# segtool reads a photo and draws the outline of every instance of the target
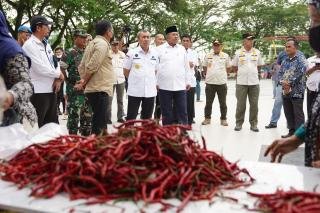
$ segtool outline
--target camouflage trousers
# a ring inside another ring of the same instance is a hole
[[[68,94],[68,103],[67,107],[68,113],[67,128],[69,132],[69,134],[78,134],[78,130],[81,135],[86,136],[90,135],[91,133],[92,111],[87,99],[84,94],[80,94],[76,92],[72,92]],[[80,125],[79,127],[79,123],[80,121]]]

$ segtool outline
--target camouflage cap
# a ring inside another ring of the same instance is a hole
[[[75,31],[74,29],[73,36],[87,37],[88,34],[87,34],[85,30],[81,29],[76,29]]]

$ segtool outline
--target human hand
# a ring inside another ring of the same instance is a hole
[[[316,168],[320,168],[320,161],[314,161],[313,163],[312,161],[312,166]]]
[[[188,84],[187,83],[186,88],[187,91],[190,90],[191,86]]]
[[[265,158],[269,153],[271,157],[271,162],[276,162],[274,161],[281,162],[282,158],[285,154],[289,153],[298,148],[300,140],[294,134],[293,136],[286,138],[282,139],[278,139],[276,140],[269,146],[268,147],[264,154]]]
[[[190,69],[191,68],[195,67],[194,66],[194,63],[193,62],[189,62]]]
[[[77,82],[76,83],[74,87],[75,90],[79,91],[84,90],[85,86],[85,83],[83,79],[82,79]]]
[[[58,93],[60,90],[62,81],[59,79],[55,79],[52,86],[54,93]]]
[[[14,102],[14,98],[12,94],[10,92],[6,92],[6,96],[4,100],[2,108],[4,109],[4,111],[8,109],[12,106]]]

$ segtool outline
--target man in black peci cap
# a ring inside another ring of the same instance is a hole
[[[227,89],[227,74],[230,70],[231,66],[231,61],[229,55],[221,51],[223,47],[222,41],[218,39],[214,39],[212,43],[212,51],[206,55],[204,61],[203,70],[205,74],[205,81],[206,85],[205,92],[206,96],[205,115],[205,119],[202,123],[203,125],[207,125],[211,123],[212,106],[216,93],[219,100],[221,117],[220,115],[220,124],[223,126],[228,126],[227,119],[227,107],[226,103]]]
[[[31,59],[30,75],[34,88],[34,94],[31,98],[32,103],[36,109],[37,114],[38,118],[38,126],[40,127],[48,123],[53,122],[58,123],[57,109],[56,105],[57,99],[56,92],[60,90],[61,83],[64,79],[64,76],[60,69],[60,66],[54,67],[53,52],[51,48],[46,39],[49,35],[51,22],[48,21],[45,17],[41,16],[33,16],[30,21],[32,34],[30,38],[24,43],[23,48],[25,52]]]
[[[170,26],[165,30],[167,42],[159,47],[158,51],[160,63],[157,72],[157,86],[159,90],[160,104],[163,119],[162,122],[163,125],[169,125],[174,123],[176,117],[179,124],[188,124],[187,108],[186,99],[186,90],[190,90],[190,76],[188,71],[186,67],[187,61],[187,53],[184,47],[178,44],[179,38],[179,34],[176,26]],[[177,108],[173,110],[173,104]]]
[[[264,63],[260,51],[253,47],[254,40],[254,36],[250,33],[245,33],[242,35],[243,43],[243,47],[236,51],[232,64],[237,73],[236,84],[236,96],[237,100],[236,117],[236,127],[233,129],[236,131],[241,131],[246,109],[247,96],[249,98],[249,102],[250,106],[249,114],[250,130],[257,132],[260,130],[257,128],[258,120],[258,108],[259,90],[260,92],[259,83],[259,72],[260,68]]]

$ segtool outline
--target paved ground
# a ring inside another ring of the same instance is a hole
[[[274,129],[265,129],[264,126],[269,123],[274,100],[272,97],[272,84],[271,80],[261,80],[260,85],[259,114],[259,122],[258,126],[260,130],[258,133],[250,131],[250,127],[248,119],[248,102],[247,104],[246,119],[242,131],[238,132],[234,131],[235,121],[236,100],[235,93],[235,81],[231,79],[228,83],[227,105],[228,107],[228,118],[229,126],[227,127],[220,126],[220,114],[218,100],[215,100],[213,106],[213,112],[211,125],[203,126],[201,124],[203,118],[205,104],[204,83],[201,84],[201,102],[196,102],[195,105],[196,112],[195,123],[193,126],[193,135],[198,136],[201,134],[206,138],[208,149],[216,151],[223,154],[228,159],[234,161],[238,160],[261,161],[268,161],[268,159],[263,157],[262,153],[266,146],[281,135],[287,133],[285,118],[283,112],[278,124],[278,128]],[[285,159],[284,163],[295,164],[302,164],[303,160],[303,150],[300,149],[294,154]],[[116,122],[116,100],[113,100],[112,120]],[[64,128],[66,124],[66,120],[62,120],[63,116],[60,116],[60,123]],[[26,127],[31,131],[30,127]],[[110,129],[113,127],[110,124]],[[125,102],[127,101],[125,97]]]

